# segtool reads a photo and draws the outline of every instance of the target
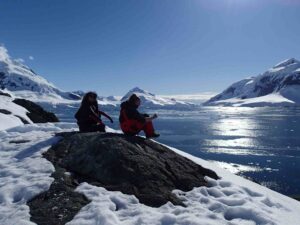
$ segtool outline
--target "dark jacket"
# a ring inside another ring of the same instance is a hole
[[[98,124],[98,123],[102,123],[101,118],[101,114],[99,113],[98,104],[86,104],[81,106],[75,115],[76,120],[77,118],[77,123],[81,131],[82,130],[86,130],[91,127]]]
[[[142,114],[137,110],[137,106],[133,104],[128,101],[126,101],[121,104],[121,110],[119,120],[120,123],[124,122],[125,119],[123,113],[125,113],[128,119],[136,120],[142,123],[144,123],[146,122],[145,117],[147,116],[146,114]]]

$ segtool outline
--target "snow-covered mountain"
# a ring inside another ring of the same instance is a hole
[[[136,88],[131,89],[127,94],[122,97],[121,102],[125,101],[133,94],[135,94],[141,98],[142,103],[142,107],[147,108],[177,108],[175,109],[190,107],[194,106],[194,104],[176,100],[172,98],[161,97],[147,91],[143,90],[138,87],[134,87]]]
[[[7,50],[4,46],[0,46],[0,89],[5,89],[14,92],[15,96],[26,98],[30,98],[34,100],[53,99],[66,99],[73,100],[80,99],[79,95],[69,92],[65,92],[61,90],[41,76],[40,76],[27,66],[23,64],[22,60],[12,59],[9,55]]]
[[[204,105],[242,106],[279,106],[300,105],[300,62],[293,58],[291,58],[276,65],[262,74],[257,76],[244,79],[233,84],[224,91],[207,101]]]

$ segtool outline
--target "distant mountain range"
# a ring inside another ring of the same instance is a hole
[[[6,48],[0,45],[0,89],[4,90],[14,96],[20,98],[29,99],[36,102],[45,102],[57,104],[58,103],[66,103],[70,104],[79,102],[85,93],[82,91],[67,92],[61,90],[41,76],[36,73],[22,62],[22,61],[10,58]],[[111,106],[116,106],[127,99],[131,94],[135,93],[142,99],[143,107],[150,108],[180,108],[193,106],[193,104],[182,101],[178,101],[172,98],[161,97],[136,87],[131,90],[122,98],[116,96],[100,97],[98,99],[100,105]]]
[[[204,103],[204,105],[213,106],[217,105],[226,106],[285,106],[300,105],[300,62],[293,58],[284,61],[276,65],[262,74],[257,76],[244,79],[233,84],[224,91]]]
[[[161,97],[147,91],[143,90],[138,87],[135,87],[122,97],[121,102],[125,101],[126,100],[133,94],[135,94],[140,97],[144,108],[185,108],[194,106],[194,104],[182,101],[174,100],[176,99],[172,98]]]
[[[293,57],[276,65],[262,74],[257,76],[244,79],[233,84],[224,91],[204,103],[204,105],[209,106],[221,105],[222,106],[281,106],[300,105],[300,62]],[[79,103],[85,92],[79,91],[69,92],[61,90],[41,76],[36,73],[30,68],[24,64],[21,60],[12,59],[9,55],[5,47],[0,46],[0,89],[4,90],[14,96],[20,98],[29,99],[36,102],[65,103],[71,104],[74,103]],[[98,98],[99,104],[113,107],[118,106],[121,102],[126,100],[131,94],[136,93],[142,100],[144,108],[167,108],[171,109],[176,108],[188,108],[196,105],[188,102],[190,100],[185,101],[187,96],[181,96],[181,100],[175,99],[170,96],[159,96],[137,87],[135,87],[122,97],[115,96],[103,97]],[[198,96],[190,96],[193,101],[195,97],[200,98]]]

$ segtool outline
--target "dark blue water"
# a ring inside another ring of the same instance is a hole
[[[163,143],[179,149],[201,158],[213,161],[220,166],[234,173],[248,178],[272,189],[287,195],[292,196],[300,196],[300,108],[273,108],[269,107],[259,108],[210,107],[204,107],[190,111],[182,111],[160,110],[155,112],[159,114],[159,118],[155,122],[156,129],[161,133],[161,137],[157,140]],[[63,121],[73,121],[72,115],[74,112],[74,108],[62,109],[58,106],[55,111]],[[117,122],[118,112],[107,107],[106,111],[109,111]],[[118,123],[114,123],[112,127],[118,129]]]

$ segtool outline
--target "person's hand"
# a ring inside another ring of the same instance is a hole
[[[150,117],[149,114],[144,114],[144,117]]]
[[[155,114],[151,117],[154,119],[156,119],[158,116],[159,115]]]

